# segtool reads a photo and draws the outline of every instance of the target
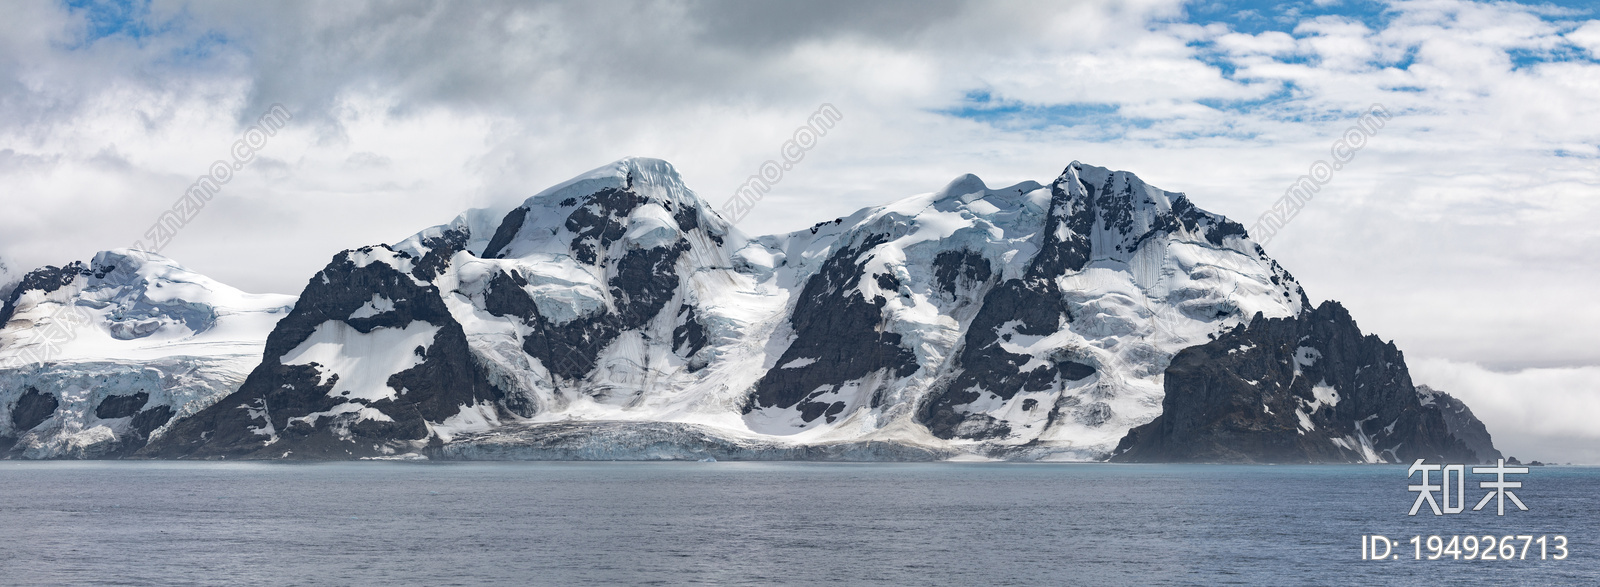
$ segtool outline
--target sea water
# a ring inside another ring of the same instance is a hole
[[[1414,498],[1404,466],[1258,466],[942,463],[923,464],[713,463],[346,463],[0,462],[0,583],[36,585],[568,585],[707,584],[730,585],[1459,584],[1600,585],[1600,467],[1534,467],[1514,491],[1529,510],[1470,510],[1484,492],[1469,478],[1467,512],[1435,516],[1427,505],[1408,517]],[[1449,555],[1416,561],[1410,538],[1547,535],[1543,561],[1536,542],[1519,560],[1465,560]],[[1388,560],[1361,560],[1371,534],[1396,541]],[[1567,559],[1552,560],[1557,535],[1565,537]]]

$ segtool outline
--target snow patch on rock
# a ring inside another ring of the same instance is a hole
[[[389,387],[388,378],[421,363],[426,349],[431,346],[439,327],[424,321],[414,321],[403,328],[376,328],[364,334],[342,321],[330,320],[318,326],[311,336],[280,359],[283,365],[317,365],[323,386],[336,377],[329,397],[343,397],[370,402],[393,398],[404,391]]]

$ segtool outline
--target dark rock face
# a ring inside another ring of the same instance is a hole
[[[14,431],[19,434],[30,430],[39,425],[52,416],[59,407],[59,403],[56,397],[30,388],[18,400],[10,413]]]
[[[1188,201],[1186,197],[1181,196],[1173,200],[1172,207],[1175,218],[1190,230],[1194,230],[1203,223],[1207,224],[1205,235],[1208,241],[1216,245],[1222,245],[1225,237],[1230,235],[1245,236],[1246,232],[1242,224],[1228,220],[1216,223],[1210,223],[1203,212]]]
[[[152,433],[173,418],[175,411],[168,405],[160,405],[134,413],[126,414],[132,416],[127,429],[119,437],[114,445],[105,449],[103,454],[95,455],[95,458],[125,458],[133,455],[147,444]],[[133,404],[133,400],[125,398],[135,398],[148,395],[142,392],[131,396],[114,396],[101,404],[102,408],[113,399],[123,400],[118,408]],[[96,417],[106,418],[97,408]]]
[[[1478,420],[1465,403],[1447,393],[1433,389],[1425,385],[1418,385],[1417,390],[1424,403],[1431,402],[1438,406],[1443,415],[1449,432],[1468,446],[1476,455],[1480,463],[1493,463],[1504,456],[1493,446],[1491,436],[1484,424]]]
[[[1047,336],[1067,326],[1073,317],[1054,278],[1065,273],[1081,271],[1092,255],[1089,237],[1101,202],[1095,198],[1096,187],[1082,182],[1090,197],[1081,199],[1071,197],[1059,180],[1053,187],[1050,213],[1046,221],[1039,253],[1032,259],[1023,277],[1005,281],[987,292],[980,309],[967,330],[955,361],[960,373],[944,390],[932,393],[918,417],[936,437],[980,439],[1002,437],[1011,433],[1010,427],[987,415],[965,413],[961,408],[981,399],[986,392],[1008,401],[1022,391],[1040,391],[1059,387],[1063,382],[1080,380],[1096,373],[1092,366],[1060,358],[1023,373],[1020,368],[1035,357],[1009,352],[1001,346],[1014,335]],[[1102,198],[1112,207],[1105,216],[1107,224],[1129,222],[1126,199]]]
[[[585,263],[594,264],[600,259],[600,255],[610,247],[611,243],[621,239],[627,227],[626,219],[634,210],[648,201],[645,197],[630,190],[611,188],[605,188],[587,198],[586,204],[573,212],[566,221],[565,228],[575,234],[570,246],[575,257]]]
[[[1025,372],[1020,369],[1034,357],[1009,352],[1001,346],[1015,334],[1030,336],[1047,336],[1066,326],[1072,318],[1054,281],[1045,279],[1012,279],[990,290],[966,334],[961,351],[956,358],[960,373],[944,391],[933,395],[921,414],[921,420],[935,436],[948,439],[960,436],[977,439],[1003,436],[1011,432],[1008,426],[987,420],[980,426],[967,426],[973,433],[959,434],[957,430],[965,421],[976,418],[993,419],[981,414],[965,414],[959,408],[979,400],[985,392],[1009,401],[1021,391],[1040,391],[1055,388],[1065,381],[1075,381],[1094,374],[1094,367],[1068,360],[1059,360],[1050,365],[1041,365]],[[1013,325],[1009,330],[1002,327],[1008,323]]]
[[[635,249],[627,251],[617,263],[618,267],[615,276],[608,280],[609,292],[613,300],[620,327],[626,329],[638,328],[656,316],[676,294],[680,280],[675,268],[678,259],[689,247],[681,239],[673,245],[646,249]]]
[[[470,237],[468,233],[458,230],[450,230],[443,232],[440,236],[424,239],[421,244],[429,250],[413,264],[412,275],[421,281],[432,281],[448,267],[451,258],[456,252],[463,251]]]
[[[527,278],[514,272],[496,274],[485,294],[485,309],[495,316],[518,318],[531,329],[522,339],[523,352],[538,360],[554,375],[568,381],[580,380],[595,369],[599,354],[623,332],[641,327],[656,317],[675,296],[681,282],[674,266],[689,246],[681,237],[673,244],[646,249],[632,247],[613,260],[606,253],[626,233],[628,215],[651,199],[629,189],[604,188],[580,200],[571,197],[560,206],[577,206],[565,219],[564,228],[575,235],[568,246],[574,258],[612,274],[606,283],[613,303],[607,310],[558,323],[541,314],[526,289]],[[692,349],[682,356],[693,355],[706,342],[689,308],[687,323],[682,318],[675,334],[675,349]],[[684,205],[672,213],[681,231],[699,229],[698,211]],[[512,213],[496,232],[495,241],[512,239],[524,220]],[[492,242],[486,253],[497,248]],[[670,210],[671,203],[662,202]]]
[[[1074,198],[1063,185],[1067,178],[1063,177],[1052,185],[1052,197],[1039,251],[1030,263],[1026,277],[1038,279],[1048,279],[1071,272],[1081,271],[1092,255],[1092,244],[1089,236],[1092,232],[1097,213],[1095,187],[1080,180],[1082,187],[1089,193],[1087,198]]]
[[[149,394],[145,392],[139,392],[132,395],[106,397],[95,409],[95,417],[102,419],[109,419],[133,416],[143,408],[148,400]]]
[[[137,433],[136,437],[129,444],[136,447],[143,446],[144,442],[153,431],[170,421],[176,413],[170,406],[162,405],[141,411],[134,415],[130,424],[133,431]]]
[[[511,241],[524,224],[529,209],[525,207],[518,207],[509,212],[502,221],[483,252],[482,257],[488,259],[497,258],[501,252]]]
[[[673,349],[679,356],[689,360],[688,368],[692,372],[702,369],[708,364],[704,361],[696,360],[696,356],[707,344],[708,340],[705,328],[698,320],[693,306],[683,305],[680,310],[673,335]]]
[[[691,205],[685,204],[680,206],[674,210],[669,201],[664,204],[673,215],[675,221],[680,231],[686,233],[695,229],[699,228],[699,214],[697,209]]]
[[[945,251],[938,254],[934,259],[935,278],[941,291],[954,295],[958,292],[959,280],[963,280],[968,284],[976,285],[988,282],[993,274],[990,264],[980,254],[965,250],[958,251]]]
[[[94,273],[79,260],[62,267],[46,266],[28,273],[9,293],[0,309],[0,328],[10,321],[16,310],[16,303],[25,292],[37,290],[46,293],[53,292],[73,282],[79,276]]]
[[[415,277],[378,260],[358,267],[351,253],[373,254],[375,247],[341,253],[309,283],[292,312],[279,323],[268,338],[263,363],[252,372],[240,389],[212,406],[174,425],[168,432],[137,454],[162,458],[350,458],[406,449],[429,438],[428,422],[437,423],[457,414],[462,406],[502,399],[469,357],[465,333],[446,308],[435,285],[418,283]],[[418,320],[439,327],[430,346],[418,349],[421,363],[391,376],[387,385],[401,391],[395,398],[376,400],[330,396],[338,377],[325,381],[315,365],[283,365],[281,360],[326,322],[339,321],[363,335],[380,328],[404,328]],[[459,237],[445,237],[421,260],[399,251],[395,256],[414,261],[414,271],[437,271],[434,255],[447,259]],[[377,295],[393,302],[393,309],[361,318],[350,317]],[[350,403],[377,410],[392,420],[360,419],[352,412],[325,414]]]
[[[698,208],[689,204],[682,204],[675,209],[670,202],[663,202],[664,206],[671,212],[680,231],[686,233],[701,228],[700,217],[700,212]],[[702,231],[711,241],[720,246],[724,244],[724,240],[720,235],[714,234],[709,231]]]
[[[1450,430],[1439,405],[1423,403],[1409,377],[1401,351],[1371,334],[1364,337],[1346,310],[1335,302],[1327,302],[1300,318],[1264,319],[1260,316],[1209,343],[1180,351],[1166,370],[1163,413],[1152,422],[1129,431],[1110,459],[1116,462],[1264,462],[1287,463],[1324,462],[1410,462],[1417,458],[1448,462],[1478,462],[1481,458]]]
[[[868,300],[858,287],[865,274],[864,266],[872,249],[888,240],[884,235],[870,235],[857,246],[841,248],[831,255],[817,273],[809,279],[799,296],[791,317],[795,338],[774,367],[759,380],[748,410],[773,407],[798,409],[806,423],[824,416],[830,423],[849,406],[841,399],[834,399],[843,384],[883,370],[899,378],[912,374],[919,368],[912,353],[901,345],[901,335],[880,330],[883,321],[882,308],[888,301],[880,295]]]
[[[485,296],[486,310],[497,316],[515,316],[531,328],[523,339],[522,349],[530,356],[539,359],[553,374],[568,380],[579,380],[594,370],[599,354],[624,331],[641,327],[655,317],[675,295],[680,280],[673,266],[688,246],[680,240],[676,245],[630,250],[618,261],[616,274],[607,282],[615,306],[612,311],[600,312],[557,324],[542,315],[531,297],[523,287],[528,282],[515,272],[495,275]],[[574,243],[575,251],[582,243]]]

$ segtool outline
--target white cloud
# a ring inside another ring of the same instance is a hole
[[[1294,37],[1281,31],[1269,31],[1259,34],[1252,34],[1229,33],[1214,37],[1218,46],[1228,51],[1231,56],[1238,58],[1260,55],[1273,56],[1284,56],[1292,54],[1297,50],[1297,43]]]
[[[1409,360],[1413,381],[1450,393],[1465,402],[1489,430],[1498,449],[1523,461],[1537,460],[1563,463],[1600,464],[1600,420],[1594,417],[1600,413],[1600,367],[1529,369],[1513,372],[1494,372],[1476,365],[1440,359],[1414,359]]]
[[[1591,21],[1564,35],[1566,39],[1572,43],[1585,49],[1593,58],[1600,59],[1600,21]]]

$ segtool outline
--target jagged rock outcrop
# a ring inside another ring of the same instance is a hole
[[[292,312],[268,336],[263,361],[236,391],[206,409],[177,423],[169,433],[139,452],[141,456],[163,458],[347,458],[413,452],[439,436],[432,428],[495,413],[502,394],[489,383],[469,355],[464,331],[443,303],[437,287],[422,278],[434,278],[443,262],[467,242],[466,234],[455,230],[424,243],[428,252],[419,256],[380,245],[341,253],[310,281]]]
[[[1419,457],[1433,462],[1476,463],[1498,455],[1479,441],[1470,446],[1454,434],[1438,401],[1427,401],[1413,385],[1400,350],[1374,335],[1363,335],[1347,311],[1336,302],[1327,302],[1299,317],[1270,318],[1259,316],[1206,344],[1181,350],[1166,370],[1162,413],[1154,421],[1129,431],[1111,458],[1117,462],[1250,462],[1273,463],[1338,462],[1411,462]],[[1470,418],[1470,411],[1453,417]]]
[[[1448,431],[1467,446],[1476,456],[1479,463],[1495,463],[1504,455],[1494,447],[1492,438],[1485,425],[1473,413],[1465,403],[1447,393],[1433,389],[1425,385],[1419,385],[1415,388],[1424,405],[1432,404],[1437,405],[1444,418]]]
[[[268,340],[264,361],[238,391],[182,424],[139,454],[159,458],[357,458],[412,453],[444,444],[459,436],[557,412],[573,403],[639,401],[651,378],[666,375],[687,378],[710,361],[701,352],[719,332],[704,325],[718,313],[700,310],[691,282],[730,272],[731,261],[721,247],[728,227],[687,190],[663,161],[625,160],[536,195],[495,223],[476,212],[392,246],[382,245],[342,253],[309,283],[292,314],[279,323]]]

